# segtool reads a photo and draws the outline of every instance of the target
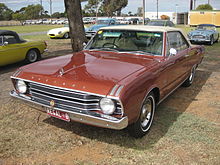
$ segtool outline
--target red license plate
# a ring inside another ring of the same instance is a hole
[[[46,107],[46,110],[47,114],[51,116],[65,121],[70,122],[70,118],[68,114],[68,113],[57,110],[56,110],[49,108]]]

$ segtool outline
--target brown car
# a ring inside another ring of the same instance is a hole
[[[22,100],[54,117],[67,121],[74,121],[96,126],[114,129],[123,129],[128,127],[131,134],[136,137],[141,137],[145,135],[151,127],[156,107],[171,93],[180,85],[189,86],[192,84],[197,66],[201,63],[204,53],[204,46],[192,46],[179,29],[166,27],[134,26],[115,26],[103,28],[97,32],[96,36],[88,43],[84,50],[77,53],[50,59],[42,61],[22,67],[16,71],[11,78],[15,89],[10,94],[15,98]]]

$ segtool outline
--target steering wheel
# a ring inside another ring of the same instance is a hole
[[[103,44],[103,47],[112,48],[119,48],[118,45],[117,45],[113,43],[107,43]],[[109,46],[108,47],[108,45],[109,45]]]

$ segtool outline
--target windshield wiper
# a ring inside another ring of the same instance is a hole
[[[111,51],[118,52],[118,50],[113,48],[103,47],[99,48],[91,48],[88,50],[93,50],[98,51],[102,50],[107,51]]]
[[[145,54],[155,55],[150,52],[143,51],[137,50],[139,51],[132,51],[130,52],[140,54],[147,55]]]

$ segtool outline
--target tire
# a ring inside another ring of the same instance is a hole
[[[155,97],[154,96],[153,92],[150,92],[144,100],[141,108],[138,120],[134,123],[128,127],[130,135],[136,138],[140,138],[147,134],[148,131],[150,130],[153,120],[156,107]]]
[[[32,49],[30,50],[29,50],[26,56],[26,59],[27,63],[32,63],[37,61],[41,59],[41,56],[38,50],[36,49]]]
[[[65,33],[63,37],[64,39],[68,39],[69,37],[69,33],[67,33],[69,32]]]
[[[189,76],[182,85],[184,87],[188,87],[192,85],[194,78],[196,69],[196,65],[195,64],[191,70],[191,72]]]
[[[209,45],[213,45],[214,43],[214,39],[212,35],[209,43]]]
[[[217,44],[219,41],[219,34],[216,41]]]

